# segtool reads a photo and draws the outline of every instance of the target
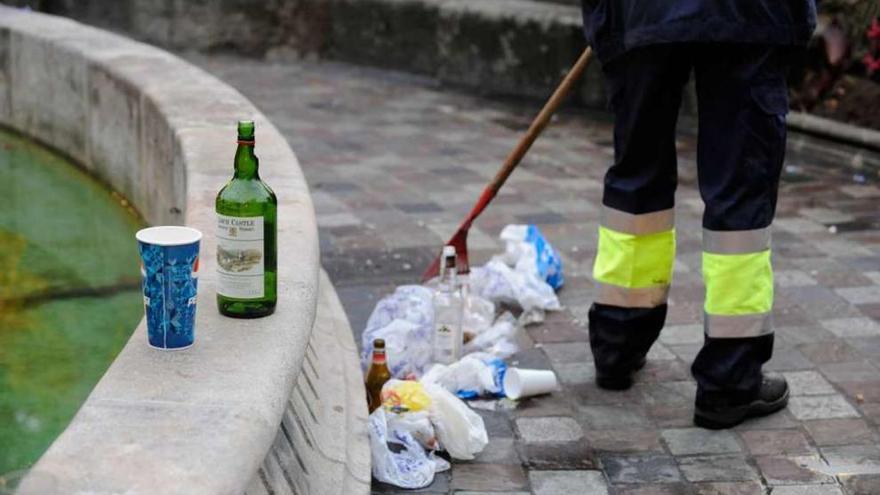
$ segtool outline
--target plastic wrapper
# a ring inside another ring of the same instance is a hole
[[[500,234],[501,240],[505,241],[505,252],[502,258],[506,264],[515,267],[516,271],[533,273],[539,278],[545,281],[555,290],[560,289],[564,283],[561,256],[546,239],[535,225],[522,225],[512,224],[506,226]]]
[[[444,388],[433,384],[425,383],[425,390],[430,395],[432,402],[429,414],[441,447],[454,459],[471,460],[484,449],[488,442],[488,437],[482,417],[473,411],[460,399]]]
[[[415,381],[408,381],[392,379],[383,385],[381,393],[382,405],[388,410],[399,412],[417,412],[427,410],[430,406],[431,399],[425,391],[422,383]]]
[[[385,297],[378,302],[371,315],[362,336],[362,348],[361,361],[364,370],[368,368],[372,353],[372,343],[374,339],[381,338],[385,340],[389,371],[396,378],[418,377],[432,360],[432,338],[433,316],[432,291],[425,287],[413,285],[399,286],[393,294]]]

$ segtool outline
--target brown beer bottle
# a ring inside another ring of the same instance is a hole
[[[373,343],[372,361],[367,373],[366,380],[366,385],[368,409],[370,413],[381,406],[381,393],[383,385],[392,377],[386,363],[386,356],[385,343],[383,339],[376,339]]]

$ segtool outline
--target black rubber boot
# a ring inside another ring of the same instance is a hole
[[[786,381],[783,377],[774,377],[764,376],[757,394],[750,401],[742,402],[725,397],[718,394],[703,394],[702,398],[697,401],[695,409],[694,422],[697,426],[713,430],[731,428],[750,418],[766,416],[782,409],[787,406],[789,395],[789,388]]]
[[[597,370],[596,375],[596,383],[599,387],[607,390],[622,391],[631,388],[633,381],[633,374],[642,369],[646,363],[646,358],[642,357],[629,371],[615,374],[611,373],[604,373]]]

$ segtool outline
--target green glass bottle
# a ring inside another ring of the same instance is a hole
[[[218,193],[215,205],[217,217],[217,299],[219,310],[223,315],[241,318],[255,318],[274,313],[277,297],[277,200],[273,191],[260,179],[258,171],[259,162],[254,153],[255,138],[253,121],[239,121],[238,126],[238,146],[235,156],[233,177]]]

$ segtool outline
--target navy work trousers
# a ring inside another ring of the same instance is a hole
[[[603,209],[630,214],[629,218],[673,211],[677,177],[675,131],[684,86],[693,71],[698,101],[698,181],[705,208],[703,217],[704,241],[709,233],[768,232],[774,216],[786,138],[784,118],[787,111],[786,57],[792,48],[752,44],[718,43],[668,43],[633,49],[603,66],[615,120],[614,133],[615,159],[605,178]],[[707,329],[704,345],[693,363],[692,372],[698,383],[697,401],[741,403],[752,399],[761,384],[761,367],[772,355],[773,335],[768,318],[752,332],[724,332],[724,320],[714,332]],[[589,313],[590,340],[597,369],[606,373],[622,373],[632,368],[648,351],[664,325],[668,305],[662,300],[650,305],[609,304],[597,298]]]

